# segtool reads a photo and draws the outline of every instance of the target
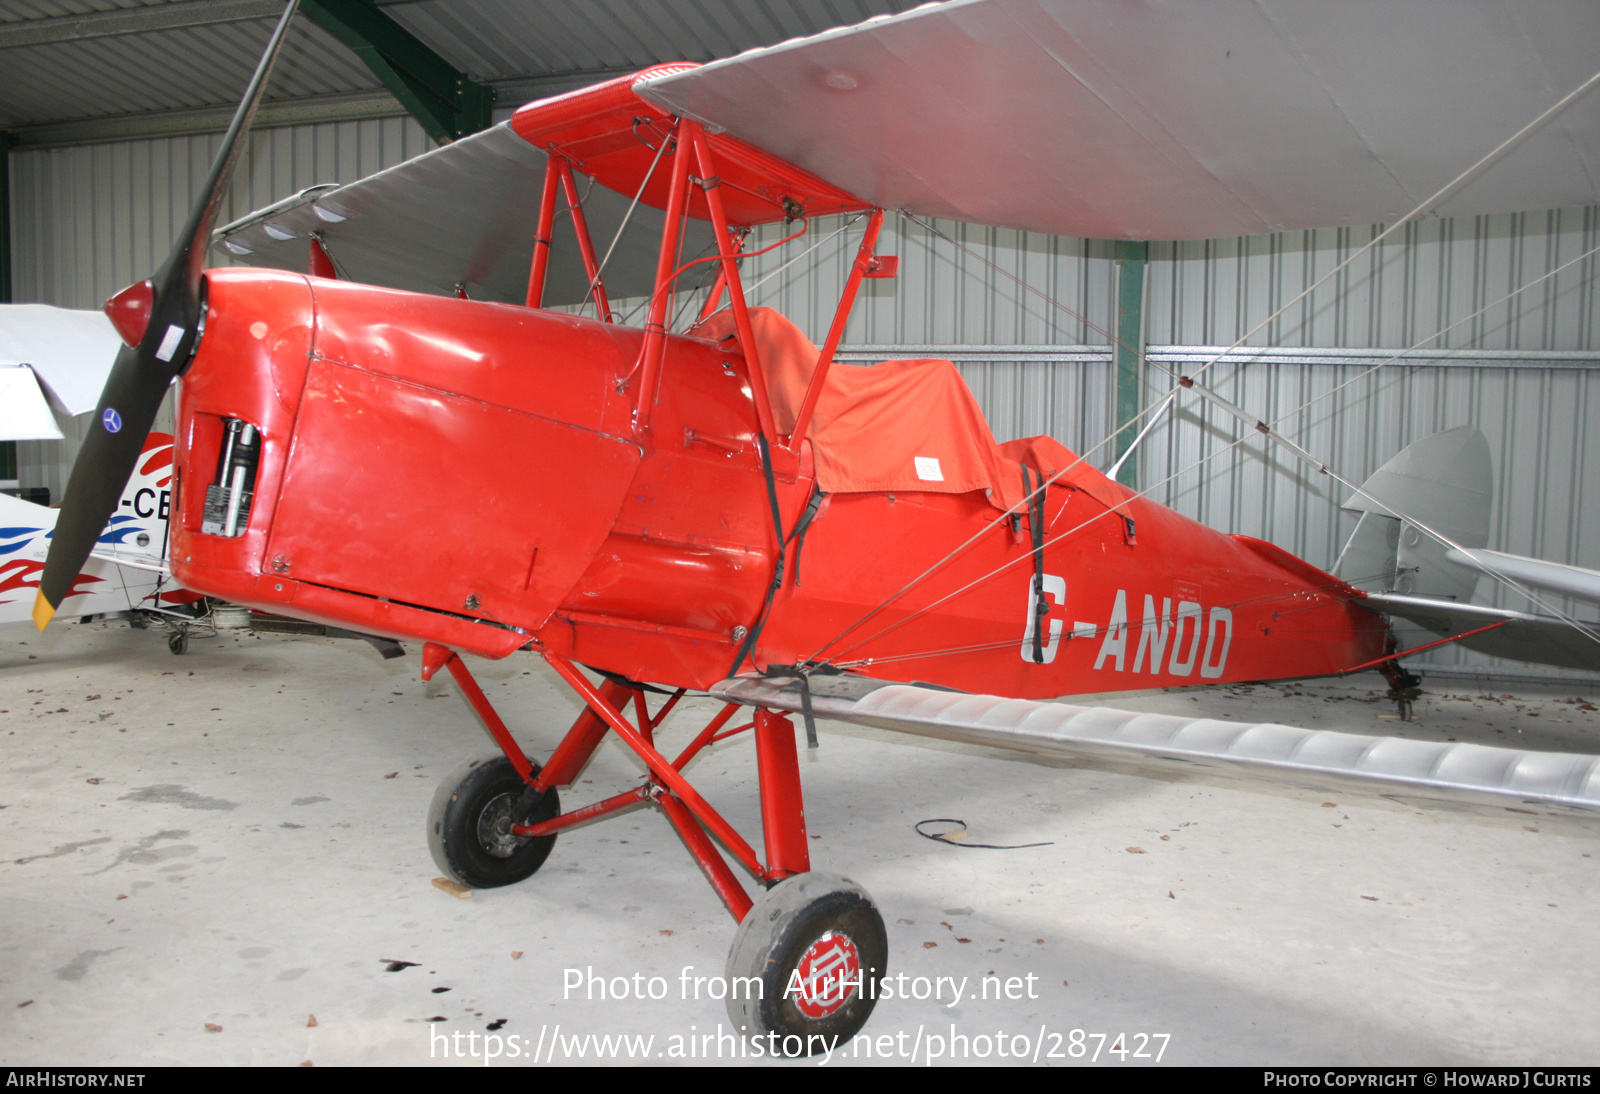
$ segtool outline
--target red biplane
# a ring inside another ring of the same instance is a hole
[[[1583,805],[1600,805],[1600,761],[1073,708],[1030,700],[1086,692],[1318,676],[1382,665],[1402,687],[1388,626],[1358,588],[1265,542],[1208,529],[1120,485],[1048,436],[998,445],[951,363],[914,360],[861,369],[832,363],[862,280],[896,273],[874,250],[886,207],[1103,236],[1191,237],[1382,217],[1407,190],[1391,164],[1356,181],[1374,191],[1331,208],[1315,193],[1274,206],[1225,171],[1198,168],[1209,152],[1180,156],[1057,54],[1085,131],[1121,118],[1139,154],[1116,163],[1058,141],[1027,163],[1081,181],[1047,192],[961,146],[984,138],[953,98],[1024,54],[1036,65],[1056,5],[944,4],[707,66],[669,65],[522,107],[507,124],[421,157],[368,187],[309,191],[225,232],[235,254],[292,246],[311,270],[203,269],[217,207],[287,20],[286,14],[177,247],[161,271],[106,304],[125,342],[69,487],[34,618],[45,625],[99,533],[170,381],[181,376],[171,566],[183,586],[244,605],[423,644],[423,677],[449,669],[503,751],[465,764],[440,787],[427,826],[439,866],[471,888],[513,884],[540,869],[562,829],[647,804],[663,811],[739,925],[727,971],[761,990],[729,1002],[736,1026],[803,1045],[854,1033],[869,1015],[888,952],[883,921],[860,885],[811,870],[793,715],[842,719],[1041,753],[1152,755]],[[412,253],[422,293],[348,280],[360,241],[339,235],[413,182],[434,201],[455,179],[537,212],[530,233],[465,260],[477,270],[520,265],[518,302],[469,300],[475,283]],[[753,228],[834,214],[859,215],[865,230],[821,348],[777,312],[747,306],[741,268]],[[522,650],[542,656],[588,706],[542,766],[525,755],[474,681],[462,653],[500,659]],[[583,185],[629,196],[660,225],[643,327],[616,323]],[[759,852],[694,789],[685,770],[708,744],[748,730],[756,743],[763,829]],[[640,756],[650,776],[630,792],[564,812],[558,798],[609,732]],[[559,214],[571,221],[588,316],[546,308],[558,274],[552,246]],[[688,690],[708,691],[727,703],[675,756],[655,732]],[[869,124],[912,90],[949,84],[890,141]],[[1185,199],[1130,223],[1126,211],[1151,206],[1150,162],[1166,163]],[[716,282],[689,322],[676,320],[689,277],[710,266]],[[1005,82],[981,107],[1061,111]],[[824,101],[861,89],[877,97],[850,127]],[[1504,184],[1517,207],[1561,202],[1522,179]],[[907,60],[917,41],[962,64]],[[536,193],[501,186],[507,171],[541,179]],[[928,145],[946,110],[956,140]],[[879,171],[875,141],[900,165]],[[734,867],[762,887],[752,900]]]

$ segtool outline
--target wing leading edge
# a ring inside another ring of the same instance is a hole
[[[347,185],[313,187],[217,230],[214,241],[248,264],[305,271],[313,232],[325,245],[343,278],[399,289],[449,295],[460,289],[474,299],[522,304],[525,300],[547,155],[503,123]],[[607,287],[614,299],[649,293],[665,214],[643,202],[635,210],[604,273]],[[558,231],[543,297],[547,306],[581,304],[588,295],[588,279],[569,230]],[[598,247],[606,248],[627,215],[632,198],[583,179],[583,208]],[[690,227],[684,246],[691,255],[710,249],[710,227],[697,223]]]

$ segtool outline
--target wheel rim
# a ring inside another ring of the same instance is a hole
[[[479,818],[477,829],[478,839],[485,852],[492,857],[499,859],[509,859],[527,840],[512,834],[510,830],[513,822],[512,814],[519,795],[507,793],[493,798],[485,807]]]
[[[807,1019],[823,1019],[835,1014],[853,997],[861,982],[861,964],[859,952],[853,940],[847,934],[830,930],[825,932],[806,949],[796,966],[799,991],[791,996],[796,1007]]]

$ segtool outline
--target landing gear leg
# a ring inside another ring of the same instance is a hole
[[[464,764],[439,791],[430,820],[430,841],[439,866],[456,879],[477,887],[510,883],[536,871],[559,831],[652,804],[660,808],[739,925],[726,965],[728,1014],[742,1035],[761,1041],[769,1054],[798,1057],[828,1052],[863,1028],[874,1007],[887,962],[887,937],[882,917],[867,892],[849,878],[811,872],[794,724],[781,714],[758,708],[749,724],[725,729],[738,707],[729,702],[673,761],[658,750],[655,732],[682,694],[681,690],[652,716],[639,689],[611,678],[596,686],[563,657],[546,649],[544,658],[587,704],[542,771],[526,758],[458,657],[431,642],[423,648],[424,680],[447,666],[504,753]],[[700,750],[747,730],[753,731],[759,778],[765,864],[746,840],[690,784],[683,771]],[[630,791],[560,814],[553,787],[571,783],[607,732],[614,732],[646,765],[650,777]],[[729,862],[767,888],[753,902]],[[633,703],[636,724],[623,713]]]

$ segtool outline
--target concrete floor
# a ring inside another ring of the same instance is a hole
[[[503,1066],[574,1055],[591,1035],[649,1035],[651,1062],[713,1052],[729,1025],[721,1002],[693,996],[693,977],[721,974],[734,927],[662,818],[646,811],[562,836],[545,868],[527,883],[457,899],[437,889],[422,827],[437,780],[489,741],[449,681],[419,682],[417,653],[386,663],[362,642],[250,634],[198,640],[175,658],[157,633],[110,622],[0,632],[0,1064],[409,1064],[446,1062],[443,1045],[481,1052],[494,1022]],[[997,1062],[996,1035],[1004,1031],[1004,1062],[1074,1063],[1076,1051],[1122,1067],[1116,1044],[1179,1064],[1600,1064],[1600,933],[1595,930],[1600,824],[1496,807],[1482,812],[1172,773],[1161,779],[1080,768],[825,723],[821,750],[802,756],[815,868],[851,876],[872,891],[890,928],[891,974],[967,981],[964,999],[883,1000],[868,1025],[874,1062],[922,1062],[933,1048]],[[1600,751],[1600,715],[1565,691],[1440,681],[1409,726],[1394,720],[1376,676],[1345,681],[1115,697],[1122,707],[1582,751]],[[546,755],[577,707],[532,656],[473,667],[531,754]],[[690,768],[698,786],[749,836],[758,833],[751,746],[735,738]],[[609,743],[564,800],[579,805],[633,785],[640,765]],[[571,969],[658,982],[665,999],[592,1000],[563,990]],[[963,849],[919,838],[912,825],[931,816],[965,819],[973,842],[1050,845],[1016,850]],[[990,974],[1037,998],[973,998]],[[665,741],[687,740],[702,701],[667,725]],[[834,1057],[791,1066],[864,1062],[845,1045]]]

